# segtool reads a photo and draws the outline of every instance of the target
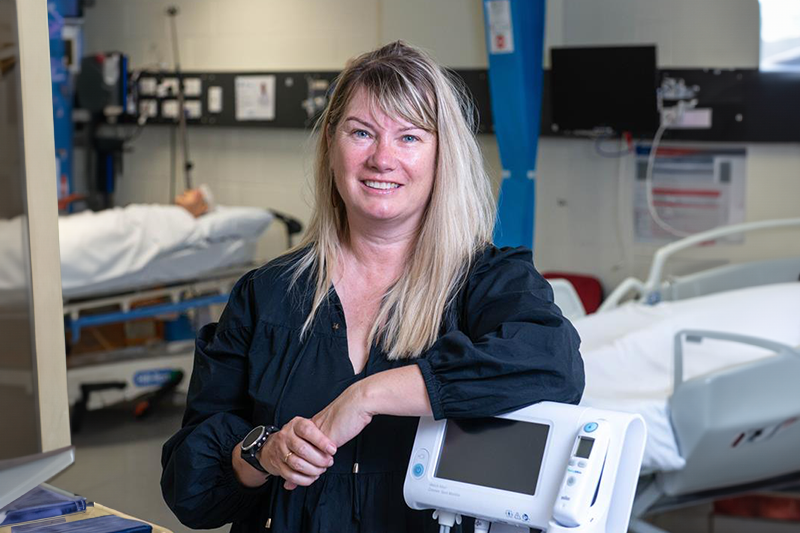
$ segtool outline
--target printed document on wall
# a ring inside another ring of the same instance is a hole
[[[646,183],[649,147],[637,147],[635,171],[635,189],[633,197],[634,222],[636,242],[662,243],[678,239],[656,223],[648,208],[647,187],[652,185],[652,199],[653,207],[663,222],[680,232],[693,234],[725,225],[745,222],[745,181],[746,149],[700,149],[674,146],[659,148],[654,166],[652,184]],[[722,239],[723,243],[743,243],[743,237],[738,235]]]
[[[236,120],[242,121],[265,120],[275,120],[275,97],[276,79],[274,75],[265,75],[263,76],[239,76],[235,78],[235,106]]]

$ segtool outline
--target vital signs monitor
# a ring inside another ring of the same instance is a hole
[[[420,419],[404,485],[404,498],[411,508],[436,510],[439,516],[474,516],[477,520],[476,531],[492,522],[494,531],[507,525],[535,528],[551,532],[626,532],[644,449],[646,430],[642,418],[638,415],[549,402],[543,402],[512,413],[493,418],[446,420]]]

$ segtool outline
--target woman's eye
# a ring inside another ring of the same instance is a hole
[[[354,130],[353,135],[357,138],[359,138],[364,139],[369,138],[369,133],[364,130]]]
[[[418,137],[408,134],[410,135],[404,135],[402,138],[403,142],[410,143],[418,141],[419,139]]]

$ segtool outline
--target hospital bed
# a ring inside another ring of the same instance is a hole
[[[225,304],[235,282],[248,270],[258,266],[253,263],[256,244],[265,229],[274,218],[285,226],[288,247],[303,227],[298,221],[281,213],[249,208],[219,208],[199,219],[202,238],[189,240],[185,246],[175,247],[132,269],[129,258],[122,257],[116,270],[120,275],[108,276],[106,270],[86,269],[90,274],[83,276],[70,275],[63,286],[65,323],[69,345],[79,341],[86,328],[157,317],[176,317],[189,312],[198,313],[201,321],[211,320],[210,306]],[[143,346],[111,349],[98,353],[74,354],[68,358],[68,392],[74,430],[78,429],[86,412],[121,401],[147,397],[152,402],[136,414],[141,414],[166,392],[174,390],[185,392],[193,362],[193,339],[181,339]]]
[[[662,280],[665,261],[677,251],[733,233],[800,226],[800,218],[729,226],[678,241],[657,251],[647,281],[627,280],[611,294],[599,312],[573,322],[581,335],[587,382],[583,405],[640,413],[648,423],[648,441],[630,530],[640,533],[663,531],[642,520],[648,514],[714,500],[729,495],[765,489],[776,490],[800,483],[800,298],[800,257],[718,267],[699,273]],[[631,291],[637,292],[636,300],[620,303]],[[800,253],[799,239],[790,241]]]

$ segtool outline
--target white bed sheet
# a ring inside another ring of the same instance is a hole
[[[655,306],[632,303],[604,313],[591,315],[573,322],[582,339],[582,351],[586,372],[586,386],[582,405],[640,413],[645,419],[648,429],[648,439],[642,469],[650,471],[667,471],[681,469],[685,462],[680,455],[669,417],[668,399],[672,392],[674,334],[683,329],[701,329],[755,336],[795,346],[800,345],[800,283],[782,283],[744,289],[674,302],[663,302]],[[772,355],[770,351],[742,344],[705,339],[701,344],[687,343],[684,349],[684,379],[689,379],[721,369]]]
[[[150,284],[196,278],[203,273],[252,260],[254,244],[273,219],[273,215],[261,208],[219,206],[213,211],[196,219],[179,206],[138,204],[96,212],[86,212],[59,218],[62,287],[67,297],[90,295],[97,291],[106,292]],[[10,220],[0,220],[0,291],[13,291],[25,286],[26,275],[21,246],[24,225],[21,216]]]

